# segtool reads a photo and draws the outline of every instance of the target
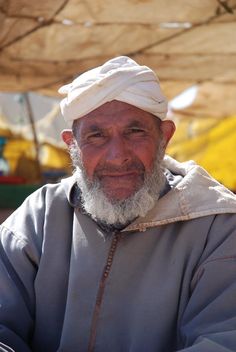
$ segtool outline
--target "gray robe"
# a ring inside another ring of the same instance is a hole
[[[146,216],[138,219],[120,232],[107,233],[78,207],[73,177],[54,185],[46,185],[29,197],[1,226],[0,301],[0,351],[10,351],[10,347],[16,352],[92,352],[171,352],[175,351],[198,352],[219,352],[236,351],[236,197],[209,176],[203,169],[192,163],[181,164],[168,157],[165,162],[170,172],[167,177],[169,189]]]

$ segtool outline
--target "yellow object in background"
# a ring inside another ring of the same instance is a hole
[[[35,147],[33,142],[29,140],[24,139],[15,137],[16,138],[9,138],[6,144],[4,152],[4,156],[8,161],[10,168],[10,174],[16,176],[22,177],[28,183],[36,183],[38,180],[37,167],[35,157]],[[50,171],[51,172],[55,172],[59,171],[69,175],[71,172],[71,161],[67,150],[47,143],[42,143],[40,146],[40,151],[39,156],[40,166],[42,173]]]
[[[185,161],[191,159],[195,161],[202,166],[215,178],[220,182],[233,191],[236,191],[236,158],[235,154],[236,150],[236,116],[232,116],[221,120],[202,118],[182,121],[178,124],[176,133],[168,149],[167,153],[180,161]]]

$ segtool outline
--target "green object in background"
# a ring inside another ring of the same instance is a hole
[[[25,199],[27,197],[41,186],[42,185],[36,184],[26,184],[20,185],[4,184],[0,184],[0,208],[5,209],[11,209],[9,208],[15,209],[22,204],[22,203]]]

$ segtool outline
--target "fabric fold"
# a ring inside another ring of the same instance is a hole
[[[167,109],[167,100],[163,94],[160,87],[159,80],[155,73],[151,69],[146,66],[142,66],[138,64],[133,60],[125,56],[121,56],[108,61],[101,66],[95,68],[80,75],[72,82],[59,88],[59,93],[68,95],[60,102],[61,110],[64,117],[67,122],[71,123],[76,119],[80,118],[107,102],[114,100],[118,100],[135,106],[156,116],[162,120],[166,119]]]

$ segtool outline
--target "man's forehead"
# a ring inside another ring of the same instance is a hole
[[[78,126],[92,126],[96,126],[100,124],[105,126],[106,124],[123,122],[121,123],[129,125],[132,124],[145,125],[149,119],[153,121],[154,120],[159,120],[157,117],[148,112],[142,110],[130,104],[114,100],[115,101],[108,102],[104,104],[98,108],[85,115],[79,119],[75,121]]]

